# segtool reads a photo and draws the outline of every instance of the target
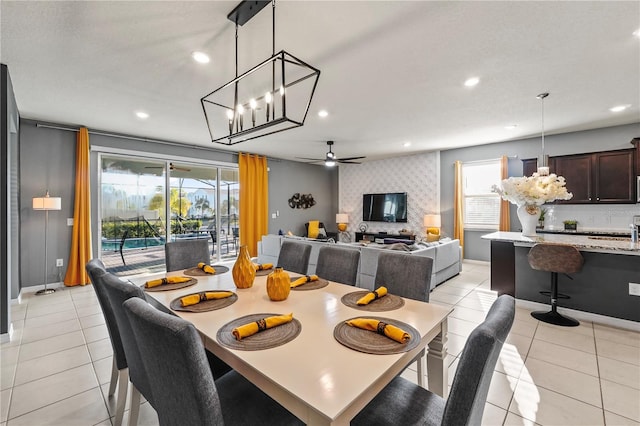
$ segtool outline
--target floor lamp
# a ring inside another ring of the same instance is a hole
[[[61,197],[50,197],[47,190],[45,197],[34,197],[32,206],[34,210],[45,210],[45,228],[44,241],[45,253],[44,276],[44,289],[40,290],[35,293],[38,295],[44,295],[54,293],[55,289],[51,288],[47,288],[47,244],[48,222],[49,210],[61,210]]]

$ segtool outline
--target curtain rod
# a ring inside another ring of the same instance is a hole
[[[199,145],[176,142],[166,141],[155,139],[145,138],[114,133],[95,130],[89,130],[87,133],[97,135],[111,137],[123,139],[134,140],[161,144],[178,147],[186,147],[219,153],[230,154],[238,154],[236,151],[229,151],[211,148]],[[38,123],[36,121],[36,127],[48,128],[58,130],[77,132],[80,128],[67,127]]]
[[[461,161],[461,163],[466,164],[480,163],[484,162],[495,161],[501,160],[501,157],[497,158],[491,159],[478,160],[468,161]],[[519,158],[518,155],[513,155],[515,156],[507,156],[508,159],[517,159]],[[456,162],[452,163],[455,164],[455,163]]]

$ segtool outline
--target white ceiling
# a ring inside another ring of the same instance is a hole
[[[366,155],[371,159],[538,136],[541,130],[541,104],[534,96],[545,91],[552,93],[545,103],[545,132],[558,133],[640,122],[640,38],[631,34],[640,28],[640,1],[569,2],[403,1],[278,1],[276,9],[276,50],[284,49],[322,71],[305,126],[230,147],[211,143],[199,99],[234,77],[234,25],[225,18],[238,2],[206,1],[179,2],[117,1],[2,1],[0,58],[9,68],[21,117],[178,142],[253,152],[288,159],[298,156],[324,158],[326,140],[335,140],[334,151],[340,157]],[[271,12],[269,6],[239,30],[241,72],[271,56]],[[213,60],[207,65],[196,64],[189,55],[196,49],[208,53]],[[475,75],[482,80],[478,86],[466,89],[462,82]],[[632,105],[625,112],[611,113],[608,108],[622,104]],[[140,109],[151,114],[144,122],[133,114]],[[321,120],[316,112],[327,108],[330,116]],[[515,131],[503,128],[517,123]]]

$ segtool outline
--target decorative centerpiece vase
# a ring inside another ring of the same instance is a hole
[[[255,277],[256,272],[251,260],[247,246],[243,244],[240,249],[237,259],[233,267],[232,272],[233,279],[236,287],[240,289],[252,287]]]
[[[539,206],[534,204],[525,204],[518,206],[517,215],[522,226],[522,236],[536,236],[536,225],[537,225],[541,210]]]
[[[273,272],[268,275],[266,288],[269,298],[273,301],[281,301],[287,299],[290,293],[291,283],[289,274],[281,267],[277,267]]]

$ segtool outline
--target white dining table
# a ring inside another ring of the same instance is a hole
[[[231,305],[217,310],[199,313],[174,311],[176,315],[192,323],[200,333],[206,348],[308,425],[346,425],[396,376],[427,349],[428,390],[447,398],[446,340],[448,316],[453,309],[438,305],[407,299],[401,308],[383,312],[367,312],[346,306],[341,301],[342,295],[363,289],[331,282],[325,288],[303,291],[292,291],[286,301],[272,302],[266,294],[266,276],[257,276],[252,287],[248,289],[236,289],[230,271],[222,274],[195,278],[199,281],[191,287],[168,291],[146,292],[147,296],[168,309],[171,301],[183,295],[206,290],[230,290],[237,293],[239,299]],[[374,316],[398,320],[410,325],[419,331],[421,338],[419,345],[410,351],[398,354],[381,355],[363,353],[341,345],[333,336],[336,325],[350,318]],[[228,349],[217,342],[216,335],[220,328],[231,321],[250,314],[268,313],[285,314],[291,313],[301,322],[302,330],[295,339],[275,348],[253,351]],[[156,274],[129,280],[137,285],[158,277],[182,275],[183,270],[166,274]]]

